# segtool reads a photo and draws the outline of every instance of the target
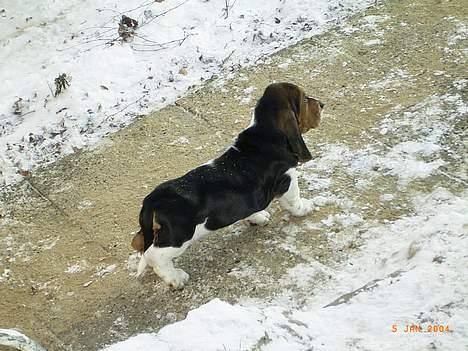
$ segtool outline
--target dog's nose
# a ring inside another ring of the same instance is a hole
[[[319,101],[319,105],[322,110],[324,107],[324,103]]]

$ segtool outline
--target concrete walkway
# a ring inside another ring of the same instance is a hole
[[[232,79],[225,81],[214,80],[175,104],[142,119],[104,141],[96,150],[80,152],[34,173],[31,178],[1,196],[0,229],[0,328],[18,328],[52,350],[97,350],[100,345],[125,338],[137,332],[154,331],[171,322],[184,318],[187,311],[217,297],[233,302],[243,297],[259,297],[267,299],[283,288],[277,282],[290,268],[312,257],[329,266],[344,259],[356,249],[352,234],[340,250],[331,247],[323,230],[306,227],[303,220],[291,219],[299,229],[294,244],[301,254],[288,248],[291,239],[282,230],[291,220],[275,206],[271,210],[274,220],[264,229],[241,224],[218,233],[191,248],[177,263],[192,276],[184,291],[171,292],[154,274],[147,274],[139,281],[132,276],[135,258],[130,249],[131,232],[138,228],[138,213],[142,199],[154,186],[218,155],[249,122],[252,108],[265,87],[273,81],[291,81],[327,103],[322,127],[306,136],[313,154],[320,157],[319,146],[339,142],[353,149],[365,146],[377,137],[390,143],[386,136],[376,136],[373,128],[385,116],[408,111],[429,96],[446,93],[457,79],[466,78],[466,31],[460,29],[468,16],[468,8],[464,1],[418,0],[414,1],[388,1],[350,19],[346,24],[274,55],[267,64],[238,72]],[[428,191],[433,187],[442,185],[454,191],[461,191],[465,185],[441,174],[401,190],[395,181],[377,180],[374,187],[354,192],[356,180],[338,171],[332,174],[334,195],[345,194],[359,206],[368,208],[363,215],[366,221],[392,220],[411,210],[406,195],[413,190]],[[308,218],[308,223],[316,223],[339,210],[334,206],[326,206]],[[398,204],[389,208],[377,200],[383,191],[396,193]],[[461,165],[447,155],[447,173],[460,172]],[[305,197],[316,195],[310,186],[302,181]],[[463,145],[456,137],[450,145],[463,151]],[[466,130],[466,120],[456,130]],[[250,268],[255,274],[247,274]]]

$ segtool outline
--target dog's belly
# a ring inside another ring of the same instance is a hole
[[[211,231],[223,228],[233,224],[267,208],[273,199],[272,195],[266,198],[266,194],[252,194],[242,193],[225,202],[221,201],[213,206],[211,208],[206,220],[206,228]]]

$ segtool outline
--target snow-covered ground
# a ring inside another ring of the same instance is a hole
[[[138,116],[153,111],[173,102],[194,86],[198,86],[215,74],[228,75],[241,66],[258,64],[269,54],[300,40],[322,31],[345,16],[373,4],[375,0],[226,0],[130,0],[126,1],[108,0],[39,1],[27,0],[9,2],[0,6],[0,82],[0,186],[18,181],[38,165],[54,161],[81,148],[96,144],[102,137],[127,125]],[[128,41],[123,41],[117,30],[123,14],[137,21],[138,25]],[[65,73],[70,85],[54,98],[56,91],[55,79]]]
[[[216,298],[189,313],[185,320],[164,327],[156,334],[141,334],[106,348],[105,351],[156,350],[200,351],[221,350],[312,350],[319,351],[342,350],[415,350],[466,350],[468,346],[468,286],[466,278],[468,263],[468,191],[453,193],[442,187],[429,188],[427,193],[411,189],[411,182],[425,180],[434,175],[443,174],[441,150],[452,151],[446,139],[455,124],[467,115],[468,106],[460,94],[468,82],[463,80],[455,82],[451,93],[431,96],[407,110],[397,106],[373,131],[382,137],[360,149],[352,150],[341,144],[319,145],[321,156],[302,167],[303,176],[310,185],[312,192],[321,194],[312,198],[317,206],[333,203],[341,208],[342,213],[333,215],[318,223],[308,223],[327,233],[328,240],[340,247],[340,242],[349,238],[363,244],[357,252],[340,264],[328,266],[310,257],[302,256],[307,262],[292,268],[278,283],[284,286],[284,292],[269,302],[262,300],[245,300],[233,305]],[[346,193],[338,200],[328,189],[343,171],[355,178],[357,188],[372,187],[376,179],[387,177],[387,182],[394,180],[393,191],[380,195],[380,201],[390,207],[402,205],[392,202],[403,193],[408,197],[408,214],[392,221],[363,221],[362,207],[357,207]],[[457,181],[466,184],[466,174],[452,173]],[[297,300],[295,293],[301,289],[306,299]],[[341,227],[340,231],[326,230],[336,223]],[[286,228],[294,240],[294,224]]]
[[[303,222],[326,233],[331,246],[343,247],[343,241],[357,239],[362,247],[339,265],[326,265],[304,254],[305,262],[291,269],[278,283],[285,290],[271,301],[245,300],[232,304],[216,299],[190,312],[185,320],[164,327],[158,333],[137,335],[125,341],[107,347],[105,351],[152,350],[401,350],[466,350],[468,346],[468,319],[466,271],[468,264],[468,191],[455,193],[444,187],[432,188],[425,193],[415,191],[410,185],[438,175],[466,183],[466,172],[444,173],[447,162],[440,154],[447,149],[443,140],[459,118],[466,118],[468,109],[459,92],[467,88],[467,80],[454,82],[451,93],[432,96],[406,111],[399,106],[372,131],[380,137],[358,150],[344,144],[317,145],[320,157],[302,167],[302,177],[308,184],[317,208],[331,203],[340,210],[317,223]],[[374,0],[231,0],[148,0],[26,1],[0,5],[0,80],[0,186],[14,183],[38,165],[53,161],[80,148],[94,145],[106,135],[122,128],[136,118],[173,102],[194,86],[217,74],[228,77],[239,67],[264,62],[265,56],[303,38],[319,33],[345,16],[373,4]],[[399,207],[398,197],[404,194],[407,214],[392,221],[365,221],[363,212],[345,192],[339,199],[331,190],[339,173],[356,180],[354,189],[366,190],[382,179],[396,179],[395,188],[380,195],[379,202]],[[131,41],[124,42],[119,38],[118,25],[123,13],[139,22]],[[390,71],[386,80],[370,82],[365,88],[378,91],[410,77],[403,70]],[[54,98],[54,79],[64,72],[71,79],[69,87]],[[288,240],[280,244],[300,254],[294,243],[296,224],[283,228]],[[241,279],[256,274],[255,270],[242,268],[234,274]],[[68,266],[66,273],[73,274],[81,271],[83,264]],[[115,271],[115,264],[96,272],[97,277]],[[466,34],[466,28],[461,27],[453,41]],[[39,245],[52,248],[56,241],[45,241]],[[301,301],[296,300],[296,291],[307,293]],[[405,333],[406,326],[421,326],[421,332],[414,328]],[[9,270],[5,270],[0,280],[8,278]],[[369,46],[379,44],[375,40],[364,44]],[[465,155],[458,155],[460,163]]]

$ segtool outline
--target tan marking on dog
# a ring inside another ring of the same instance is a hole
[[[131,242],[131,245],[133,249],[139,252],[143,253],[144,251],[144,236],[142,232],[140,230],[139,232],[135,234]]]
[[[314,98],[307,96],[302,88],[292,84],[284,84],[285,93],[290,103],[291,107],[294,111],[296,115],[297,121],[301,134],[303,134],[310,130],[318,127],[320,123],[321,117],[321,112],[322,108],[320,106],[321,102]]]
[[[154,233],[160,229],[161,227],[161,226],[157,221],[156,216],[156,212],[153,212],[153,226],[152,224],[153,231]]]
[[[131,247],[132,245],[133,249],[139,252],[143,253],[144,251],[145,244],[144,239],[144,235],[141,229],[139,232],[135,234],[131,242]],[[158,235],[157,232],[161,227],[161,226],[157,221],[155,212],[153,212],[153,219],[152,223],[153,235],[153,244],[157,244]]]
[[[157,232],[160,228],[161,230],[161,226],[157,221],[156,216],[156,212],[153,212],[153,222],[152,226],[153,230],[153,244],[157,245],[158,240],[158,236]]]
[[[302,134],[303,134],[310,130],[310,129],[314,129],[318,127],[320,123],[321,119],[321,112],[322,108],[320,106],[321,102],[314,98],[309,97],[306,102],[304,101],[298,117],[299,128]],[[306,99],[304,94],[303,100]]]

